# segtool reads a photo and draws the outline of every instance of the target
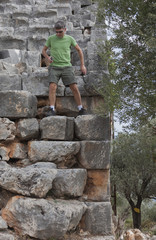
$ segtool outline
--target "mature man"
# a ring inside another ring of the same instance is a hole
[[[55,110],[56,92],[58,82],[61,77],[65,86],[69,86],[72,91],[79,110],[79,115],[85,115],[87,111],[83,108],[82,104],[81,97],[77,84],[74,74],[70,56],[71,52],[71,46],[75,47],[79,55],[81,64],[81,70],[82,74],[86,74],[86,68],[84,64],[84,59],[83,54],[81,49],[77,43],[74,38],[66,34],[66,29],[65,25],[63,21],[58,21],[55,25],[55,30],[56,34],[49,36],[44,47],[43,48],[42,52],[43,56],[47,59],[50,64],[49,71],[49,96],[50,110],[48,114],[47,112],[47,116],[55,116],[56,114]],[[47,51],[48,48],[50,48],[50,56],[48,56]]]

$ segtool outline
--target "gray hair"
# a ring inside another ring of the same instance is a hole
[[[57,23],[56,21],[54,28],[57,29],[65,28],[65,24],[64,21],[58,21]]]

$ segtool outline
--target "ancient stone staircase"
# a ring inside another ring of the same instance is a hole
[[[1,35],[0,42],[0,207],[1,211],[0,224],[0,240],[52,239],[85,240],[90,239],[94,240],[113,239],[112,230],[110,195],[110,179],[109,175],[110,163],[110,141],[111,132],[109,115],[105,118],[98,117],[94,111],[102,99],[94,89],[99,86],[101,78],[107,74],[107,69],[103,69],[99,62],[96,40],[100,39],[104,41],[106,37],[96,23],[96,5],[90,0],[77,1],[73,0],[60,1],[50,0],[43,1],[39,0],[0,0],[0,31]],[[85,116],[77,116],[77,108],[70,90],[60,82],[57,92],[57,98],[56,107],[58,115],[54,117],[45,117],[44,112],[48,103],[48,72],[47,67],[42,67],[41,50],[48,36],[53,33],[52,25],[59,19],[65,19],[67,26],[67,33],[76,38],[84,53],[88,74],[83,78],[80,74],[78,58],[73,49],[72,56],[72,61],[82,98],[83,103],[89,114]]]

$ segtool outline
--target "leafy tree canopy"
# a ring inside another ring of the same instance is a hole
[[[156,4],[154,0],[98,0],[99,6],[98,14],[99,24],[104,24],[111,37],[106,43],[104,47],[99,43],[99,53],[101,57],[101,64],[105,65],[107,61],[108,63],[109,74],[107,80],[105,77],[103,87],[99,93],[103,96],[108,105],[110,111],[118,110],[120,120],[123,122],[131,121],[133,127],[140,124],[145,124],[150,119],[155,118],[156,108],[156,76],[155,71],[156,61],[155,57],[156,49],[156,39],[155,35],[156,17]]]
[[[141,204],[144,199],[149,198],[154,198],[156,195],[156,159],[155,153],[156,145],[155,147],[156,137],[156,119],[154,119],[149,126],[145,126],[140,129],[137,133],[133,133],[129,134],[123,133],[119,134],[115,140],[112,152],[112,159],[111,178],[112,184],[116,182],[117,191],[125,197],[129,203],[131,207],[133,216],[134,227],[140,228],[141,224]]]

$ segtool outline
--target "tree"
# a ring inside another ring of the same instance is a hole
[[[108,63],[109,74],[107,80],[105,77],[100,93],[104,98],[108,105],[110,111],[117,110],[120,121],[127,122],[131,120],[132,126],[138,127],[139,124],[143,125],[150,119],[155,118],[156,110],[156,76],[155,71],[156,61],[155,57],[156,49],[155,25],[156,13],[156,4],[154,0],[98,0],[99,5],[98,16],[99,24],[103,23],[111,37],[106,43],[104,47],[99,43],[99,53],[101,57],[101,64],[105,65],[107,61]]]
[[[133,221],[134,228],[141,228],[141,205],[143,200],[149,198],[153,198],[156,194],[156,164],[155,160],[154,155],[156,136],[156,127],[150,126],[141,128],[137,133],[126,134],[128,133],[120,133],[114,141],[112,155],[111,180],[112,184],[117,183],[117,191],[127,200],[130,205],[132,213]]]

